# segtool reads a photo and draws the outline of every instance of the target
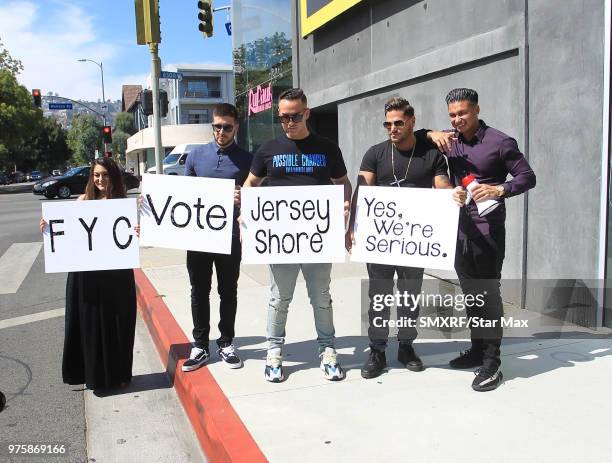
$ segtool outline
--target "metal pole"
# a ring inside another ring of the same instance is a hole
[[[103,65],[100,61],[99,65],[101,72],[102,93],[103,99],[103,106],[107,105],[106,104],[105,95],[104,80]],[[107,110],[103,108],[103,122],[106,127],[106,114]],[[106,152],[108,151],[107,144],[108,143],[104,142],[104,154],[106,157]]]
[[[156,174],[163,174],[162,155],[161,128],[159,97],[159,79],[161,63],[158,53],[158,43],[149,43],[149,46],[152,57],[152,88],[153,110],[153,124],[155,140],[155,148],[156,170]]]

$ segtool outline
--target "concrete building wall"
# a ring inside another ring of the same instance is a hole
[[[311,108],[338,109],[338,140],[345,157],[352,181],[355,177],[363,154],[368,147],[387,137],[381,126],[384,100],[396,95],[404,96],[416,107],[417,127],[444,128],[449,126],[444,97],[450,89],[463,86],[474,88],[480,93],[481,117],[490,125],[510,134],[529,158],[538,178],[538,186],[527,195],[507,200],[507,247],[503,278],[557,278],[561,277],[596,278],[598,267],[600,187],[601,166],[604,5],[603,0],[461,0],[372,0],[358,5],[304,39],[297,33],[295,38],[294,83],[306,90]],[[522,287],[516,286],[504,295],[507,299],[520,304],[526,281]]]

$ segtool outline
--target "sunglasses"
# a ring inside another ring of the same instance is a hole
[[[212,126],[214,130],[218,132],[222,131],[226,133],[227,133],[231,132],[234,128],[234,126],[230,124],[213,124]]]
[[[392,127],[394,127],[401,128],[405,126],[405,122],[402,120],[396,120],[391,122],[387,121],[383,122],[383,127],[388,130]]]
[[[304,113],[299,113],[295,114],[287,115],[288,114],[279,115],[279,119],[281,123],[286,124],[290,122],[298,123],[302,121],[304,116]]]

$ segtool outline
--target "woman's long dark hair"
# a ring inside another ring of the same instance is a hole
[[[95,186],[93,177],[95,166],[99,165],[103,167],[108,171],[109,177],[109,184],[107,188],[106,198],[109,199],[122,198],[126,198],[126,191],[121,171],[113,159],[108,157],[102,157],[95,159],[90,168],[89,179],[85,189],[84,200],[92,200],[100,198],[100,191]]]

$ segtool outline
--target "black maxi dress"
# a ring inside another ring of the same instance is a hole
[[[72,272],[68,274],[66,293],[65,335],[62,371],[64,384],[84,384],[90,389],[113,389],[131,380],[136,317],[136,294],[133,270],[129,269],[98,271]]]

